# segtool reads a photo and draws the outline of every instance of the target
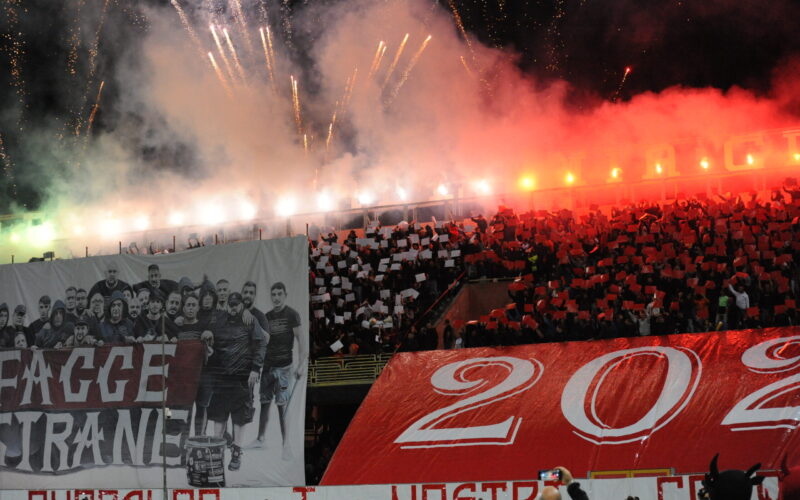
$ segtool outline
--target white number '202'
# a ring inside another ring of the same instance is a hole
[[[513,443],[522,418],[512,415],[500,423],[465,427],[437,427],[442,423],[458,415],[496,402],[508,398],[529,388],[537,382],[542,375],[543,367],[539,361],[534,359],[529,360],[505,356],[476,358],[448,364],[438,369],[431,377],[431,383],[437,393],[453,396],[465,395],[486,389],[448,406],[431,412],[417,420],[394,440],[404,448],[419,448],[482,445],[507,445]],[[468,379],[469,372],[484,367],[499,367],[508,371],[508,375],[498,384],[487,388],[490,381],[483,378]]]

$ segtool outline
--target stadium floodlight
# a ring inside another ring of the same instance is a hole
[[[139,215],[134,221],[134,226],[136,230],[143,231],[147,230],[150,226],[149,218],[145,215]]]
[[[240,203],[240,215],[242,220],[251,220],[256,217],[258,211],[257,206],[244,198]]]
[[[571,172],[567,172],[565,176],[565,181],[567,185],[573,185],[576,179],[575,175]]]
[[[473,183],[474,190],[478,193],[484,195],[489,195],[492,191],[490,183],[485,179],[480,179]]]
[[[614,179],[619,179],[621,176],[622,171],[621,170],[619,167],[613,167],[611,171],[611,177]]]
[[[369,205],[373,203],[375,199],[373,194],[368,191],[362,191],[357,195],[357,199],[359,203],[363,206]]]
[[[408,195],[407,191],[403,188],[397,185],[396,189],[396,193],[398,197],[401,201],[406,201],[408,197]]]
[[[15,233],[12,233],[10,236],[10,241],[13,243],[17,243],[20,241],[20,237],[19,234]]]
[[[319,210],[324,211],[331,211],[334,207],[334,201],[332,197],[326,192],[320,192],[317,196],[317,206]]]
[[[663,173],[663,168],[661,164],[660,163],[656,163],[655,168],[655,173],[659,175]]]
[[[747,164],[752,166],[755,162],[755,159],[753,155],[748,153],[746,157]]]
[[[444,184],[439,184],[437,188],[437,191],[439,195],[443,196],[447,196],[449,193],[448,187]]]
[[[122,227],[119,220],[110,217],[106,217],[101,220],[98,225],[99,233],[101,237],[110,238],[114,237],[122,232]]]
[[[282,217],[288,217],[292,215],[296,212],[296,203],[293,197],[286,196],[278,200],[275,208],[275,212]]]
[[[199,223],[207,225],[214,225],[222,223],[225,219],[225,214],[221,206],[214,203],[207,203],[200,206],[197,212],[199,216]]]
[[[700,161],[700,165],[704,170],[708,170],[710,167],[710,163],[708,159],[709,158],[703,157]],[[749,159],[751,158],[750,155],[748,155]]]
[[[184,221],[184,215],[180,212],[174,211],[169,214],[168,219],[168,224],[171,226],[179,226],[183,225]]]
[[[55,239],[56,234],[53,225],[49,222],[45,222],[40,224],[31,226],[28,230],[27,237],[30,244],[34,246],[41,247],[48,245]]]
[[[793,157],[796,162],[800,162],[800,153],[797,153],[797,152],[793,154]]]
[[[520,178],[518,183],[520,188],[524,191],[529,191],[533,190],[535,186],[535,182],[532,176],[526,175]]]

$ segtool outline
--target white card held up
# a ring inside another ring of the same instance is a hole
[[[383,289],[381,290],[380,291],[380,295],[381,299],[386,299],[390,298],[391,292],[391,291],[387,289]]]
[[[315,285],[318,286],[323,286],[325,282],[324,278],[315,278]]]
[[[423,238],[420,243],[423,246],[428,246],[430,243],[430,238],[428,237],[424,238]]]
[[[401,268],[401,264],[399,263],[396,263],[392,264],[390,269],[393,271],[399,271]]]
[[[336,315],[334,318],[334,323],[337,324],[344,324],[344,317],[342,316]]]
[[[375,276],[375,282],[382,282],[384,278],[384,275],[382,274]]]
[[[401,239],[397,241],[397,246],[400,248],[404,248],[408,246],[408,241],[405,239]]]
[[[442,242],[448,242],[449,240],[449,234],[442,234],[440,235],[439,236],[439,241]]]
[[[355,294],[351,293],[350,293],[345,296],[346,303],[347,302],[351,302],[355,301]]]
[[[461,255],[461,250],[457,249],[456,250],[452,250],[449,255],[453,258],[460,257]]]
[[[446,259],[444,266],[445,268],[449,268],[454,267],[454,262],[456,262],[452,259],[448,259],[447,261]]]
[[[340,339],[336,341],[330,345],[330,350],[331,348],[332,352],[337,352],[341,350],[344,346]]]
[[[315,310],[314,311],[314,317],[318,319],[324,317],[324,310],[322,309],[317,309]]]
[[[415,275],[415,278],[417,282],[421,282],[426,280],[426,274],[424,273],[420,273]]]

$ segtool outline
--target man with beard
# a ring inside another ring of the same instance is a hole
[[[73,325],[77,322],[79,314],[77,310],[77,289],[73,286],[69,286],[65,291],[65,310],[66,314],[65,321],[72,323]]]
[[[253,390],[258,380],[266,349],[267,338],[256,322],[247,327],[242,319],[243,306],[241,293],[231,293],[228,298],[226,314],[218,319],[214,329],[214,353],[209,360],[209,371],[214,375],[214,390],[208,412],[208,418],[214,422],[215,436],[223,437],[228,417],[233,421],[234,433],[229,470],[234,471],[240,469],[244,434],[244,426],[252,421],[253,413]]]
[[[223,278],[217,281],[216,285],[217,301],[217,309],[223,311],[227,311],[227,299],[230,289],[229,281]]]
[[[286,412],[296,379],[302,378],[307,361],[307,349],[301,339],[300,316],[298,312],[286,304],[287,293],[285,285],[280,281],[272,285],[270,292],[273,308],[266,315],[270,334],[264,364],[264,371],[260,388],[260,399],[259,430],[257,440],[250,446],[257,447],[264,447],[270,406],[274,398],[278,411],[280,428],[283,441],[283,459],[288,460],[292,457],[287,443]],[[298,346],[298,365],[292,378],[293,348],[295,341]]]
[[[137,298],[133,296],[128,302],[128,314],[130,319],[135,322],[141,313],[141,304]]]
[[[157,291],[165,297],[169,296],[169,293],[177,289],[178,285],[174,280],[162,279],[160,268],[157,264],[152,264],[148,266],[148,279],[135,285],[134,288],[137,292],[146,287],[151,293]],[[144,304],[147,302],[141,302]]]
[[[74,327],[73,323],[66,321],[66,307],[62,301],[57,300],[54,305],[48,322],[36,333],[33,347],[40,348],[59,348],[63,347],[65,341],[72,336]]]
[[[173,291],[167,296],[167,300],[165,306],[166,310],[166,314],[169,319],[173,321],[177,318],[180,313],[181,309],[182,301],[182,294],[178,291]]]
[[[68,348],[78,347],[103,346],[104,342],[100,339],[99,341],[92,336],[88,334],[89,330],[87,322],[85,320],[79,319],[75,325],[74,330],[74,334],[65,341],[64,346]]]
[[[127,304],[121,291],[114,291],[109,302],[108,311],[103,320],[99,325],[100,333],[100,337],[105,343],[118,344],[134,341],[133,336],[133,324],[127,317]]]
[[[138,317],[135,324],[133,336],[137,342],[151,342],[161,338],[163,332],[166,337],[165,341],[169,341],[176,336],[176,326],[164,313],[164,300],[162,295],[158,292],[151,292],[146,312]]]
[[[88,292],[84,289],[80,288],[76,290],[76,314],[79,319],[83,314],[88,307]]]
[[[50,314],[51,300],[48,295],[44,295],[39,298],[38,304],[39,318],[31,323],[28,327],[35,336],[50,319]]]
[[[117,264],[113,262],[109,262],[105,272],[105,279],[97,282],[89,291],[89,298],[93,297],[97,293],[99,293],[106,299],[110,298],[114,291],[118,291],[121,293],[124,289],[129,287],[128,284],[118,279],[118,268]]]
[[[177,328],[177,340],[202,340],[206,346],[206,355],[201,373],[198,390],[195,402],[195,436],[204,435],[208,419],[207,412],[213,391],[213,379],[206,366],[207,359],[213,352],[213,333],[209,330],[204,330],[201,323],[198,319],[199,308],[199,298],[194,294],[190,294],[185,297],[182,312],[182,322]]]
[[[269,333],[266,317],[263,312],[254,306],[257,289],[257,285],[252,281],[248,281],[243,285],[241,293],[246,312],[247,311],[255,318],[262,330]],[[246,324],[248,322],[246,318],[245,320]]]

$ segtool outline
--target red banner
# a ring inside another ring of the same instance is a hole
[[[730,332],[615,339],[611,340],[396,354],[373,386],[336,451],[322,482],[326,485],[519,479],[531,476],[532,471],[564,465],[580,478],[594,471],[674,470],[679,475],[706,472],[711,457],[719,451],[722,467],[745,469],[760,461],[763,470],[778,469],[785,456],[789,467],[800,463],[797,426],[800,421],[800,327]]]
[[[118,408],[162,405],[162,369],[167,382],[167,404],[173,406],[188,406],[194,402],[200,369],[203,365],[204,347],[200,341],[183,341],[164,345],[154,343],[137,345],[76,348],[69,350],[0,350],[0,412],[23,410],[60,410]]]

